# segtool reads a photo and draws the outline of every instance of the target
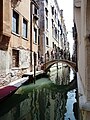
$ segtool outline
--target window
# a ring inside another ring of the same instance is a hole
[[[46,16],[46,29],[48,29],[48,18]]]
[[[19,50],[14,50],[13,48],[12,53],[12,66],[15,67],[19,67]]]
[[[38,45],[40,45],[40,27],[38,30]]]
[[[48,37],[46,37],[46,45],[49,45]]]
[[[52,42],[52,45],[54,49],[54,42]]]
[[[52,29],[54,26],[54,20],[52,18]]]
[[[55,37],[57,40],[57,28],[55,26]]]
[[[38,29],[34,28],[34,43],[37,43],[37,30]]]
[[[55,20],[56,18],[57,13],[56,15],[56,9],[55,12]]]
[[[54,15],[54,7],[50,8],[52,9],[52,15]]]
[[[17,35],[19,32],[19,14],[17,12],[13,11],[12,24],[12,31],[16,33]]]
[[[46,16],[48,16],[48,10],[49,9],[45,8]]]
[[[46,0],[46,3],[48,3],[48,0]]]
[[[23,37],[26,38],[27,38],[27,22],[23,17]]]
[[[34,7],[34,14],[38,15],[37,14],[37,9],[38,8]]]
[[[60,25],[60,21],[58,19],[58,28]]]

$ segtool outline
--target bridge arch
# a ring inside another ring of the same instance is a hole
[[[76,72],[77,72],[76,67],[76,63],[68,60],[62,59],[58,60],[52,60],[47,62],[43,64],[43,69],[46,73],[48,71],[51,66],[57,63],[64,63],[68,65],[70,67]]]

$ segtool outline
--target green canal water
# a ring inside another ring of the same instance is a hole
[[[63,69],[58,69],[58,75],[56,71],[53,66],[53,68],[49,74],[50,74],[49,78],[43,78],[36,80],[35,85],[34,83],[26,85],[24,85],[17,90],[14,94],[5,101],[3,101],[0,105],[0,120],[78,120],[78,114],[77,104],[76,93],[77,88],[71,88],[69,83],[74,79],[74,75],[75,75],[72,70],[67,68],[63,67]],[[75,112],[76,110],[77,112]]]

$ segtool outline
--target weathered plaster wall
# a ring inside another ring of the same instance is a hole
[[[1,10],[0,11],[2,14],[1,14],[3,19],[2,20],[0,19],[1,20],[0,25],[2,25],[2,29],[0,29],[0,41],[2,41],[7,42],[3,44],[2,48],[8,43],[8,44],[7,49],[3,50],[0,49],[0,86],[8,84],[10,82],[22,77],[22,74],[25,72],[29,71],[30,63],[30,8],[29,10],[30,6],[30,2],[29,0],[25,1],[21,1],[19,5],[14,8],[14,9],[19,15],[19,33],[18,35],[12,32],[12,21],[13,9],[11,7],[11,2],[6,0],[0,1],[0,2],[2,6],[3,7],[0,7]],[[12,49],[19,50],[19,67],[15,68],[13,68],[12,61]],[[27,39],[23,38],[22,34],[22,30],[23,24],[22,25],[23,18],[27,20],[28,22],[28,32]],[[6,36],[2,38],[4,39],[2,39],[1,35],[5,35]],[[8,37],[9,39],[7,39]],[[8,42],[7,41],[8,40]]]
[[[80,109],[82,117],[81,120],[89,120],[90,118],[90,44],[89,40],[90,28],[90,1],[88,0],[81,0],[81,3],[77,1],[78,0],[74,0],[78,3],[79,3],[81,4],[73,4],[77,6],[74,9],[74,17],[75,17],[74,19],[76,24],[78,36],[76,37],[78,37],[77,41],[78,41],[78,68],[79,78],[76,80],[78,80],[78,84],[79,98]]]
[[[11,79],[12,80],[17,79],[23,76],[21,75],[25,72],[29,71],[30,67],[30,1],[28,0],[26,1],[21,1],[19,5],[15,8],[15,11],[18,12],[19,16],[19,33],[18,35],[13,33],[12,31],[9,47],[10,48],[9,51],[11,56],[9,57],[12,58],[12,53],[12,49],[19,50],[19,67],[17,68],[13,68],[12,65],[13,67],[12,63],[12,59],[10,61],[9,66],[10,64]],[[22,22],[23,24],[22,20],[23,22],[23,18],[27,20],[28,22],[27,39],[23,38],[23,33],[22,35],[23,30],[22,32],[23,25]],[[12,8],[11,11],[13,14]],[[12,20],[12,15],[11,18]]]

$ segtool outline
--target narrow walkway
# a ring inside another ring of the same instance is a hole
[[[11,95],[15,92],[16,92],[17,89],[23,84],[29,80],[29,76],[32,77],[30,76],[34,76],[34,72],[30,72],[23,74],[26,75],[26,76],[16,80],[12,82],[7,85],[0,87],[0,102],[7,98],[7,97]],[[43,70],[39,70],[41,71],[36,71],[36,76],[40,74],[43,74]]]

